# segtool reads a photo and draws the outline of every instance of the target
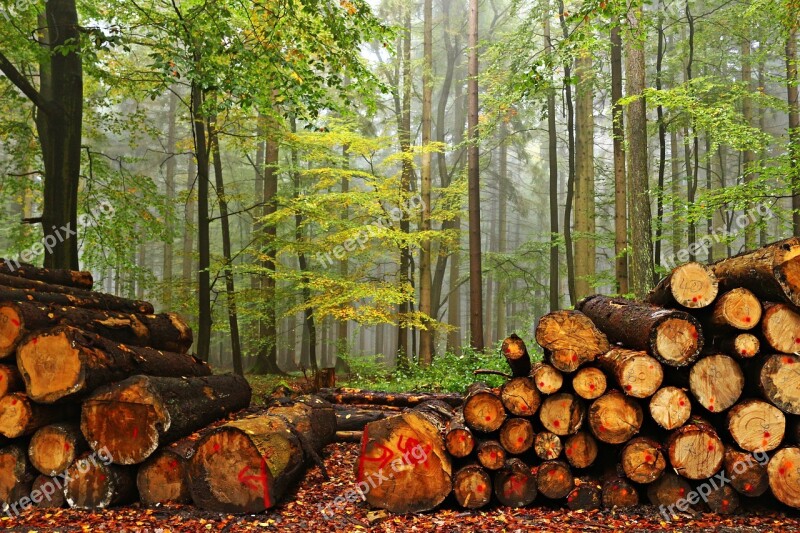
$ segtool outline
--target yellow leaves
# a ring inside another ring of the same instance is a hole
[[[357,10],[354,4],[348,0],[340,0],[340,6],[348,12],[348,14],[352,15],[356,14]]]

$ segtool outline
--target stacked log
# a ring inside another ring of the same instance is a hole
[[[540,361],[516,333],[507,338],[500,349],[511,370],[508,380],[497,389],[478,382],[466,389],[463,404],[444,437],[455,467],[453,493],[456,504],[468,509],[482,508],[493,501],[517,507],[553,500],[572,509],[633,506],[647,500],[656,505],[690,507],[685,498],[693,495],[715,513],[728,514],[747,506],[747,500],[768,493],[787,506],[800,509],[800,301],[800,238],[793,238],[707,266],[694,262],[676,267],[642,302],[600,295],[586,297],[572,310],[553,311],[540,318],[534,335],[545,356]],[[390,508],[379,496],[369,502],[376,507]]]

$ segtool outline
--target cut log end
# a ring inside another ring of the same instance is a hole
[[[534,442],[534,450],[537,456],[545,461],[557,459],[561,454],[563,449],[563,445],[560,437],[548,431],[547,431],[536,434]]]
[[[84,454],[75,461],[67,471],[68,479],[65,484],[65,498],[68,505],[73,508],[90,510],[99,509],[104,509],[116,504],[126,503],[134,499],[136,495],[136,489],[132,471],[128,468],[101,462],[95,455]]]
[[[455,473],[453,484],[453,493],[459,505],[464,508],[469,509],[478,509],[488,504],[491,498],[492,490],[492,480],[488,472],[480,466],[472,464],[464,466]]]
[[[589,422],[592,433],[600,441],[611,444],[620,444],[629,440],[640,430],[643,420],[642,409],[636,401],[615,390],[608,392],[593,402],[589,410]]]
[[[605,375],[600,369],[593,367],[585,367],[578,370],[574,376],[572,382],[572,386],[575,393],[582,398],[588,400],[593,400],[599,397],[606,391],[607,385],[607,380]]]
[[[582,510],[588,511],[600,509],[602,504],[601,491],[594,483],[582,483],[574,488],[567,496],[567,506],[571,511]]]
[[[663,381],[663,370],[661,364],[654,358],[643,351],[629,350],[621,348],[615,348],[600,357],[599,362],[608,372],[612,374],[624,393],[635,398],[647,398],[657,391]]]
[[[602,488],[602,500],[604,508],[629,508],[639,505],[639,496],[635,487],[628,481],[622,478],[615,477],[604,482]]]
[[[24,328],[22,322],[22,318],[13,304],[0,306],[0,359],[13,355],[16,347],[24,334]]]
[[[530,449],[534,442],[534,430],[530,421],[524,418],[510,418],[501,426],[499,439],[505,450],[512,454],[520,454]]]
[[[502,425],[506,417],[506,411],[502,401],[491,389],[482,384],[474,384],[483,386],[475,388],[471,393],[468,393],[464,403],[463,410],[465,421],[470,428],[481,432],[492,432],[498,430]]]
[[[659,389],[651,398],[649,404],[650,413],[655,422],[664,429],[670,430],[675,429],[683,425],[689,418],[691,414],[691,401],[685,392],[681,388],[669,386]]]
[[[689,377],[689,384],[691,392],[698,403],[711,412],[719,413],[731,407],[740,397],[744,388],[744,376],[739,364],[729,356],[718,354],[705,357],[699,361],[692,367]]]
[[[800,509],[800,447],[791,446],[779,449],[770,460],[767,469],[770,487],[774,496],[781,502],[796,509]]]
[[[577,397],[567,393],[558,393],[546,398],[542,404],[539,413],[539,417],[542,424],[547,430],[559,436],[564,436],[576,433],[582,426],[585,414],[585,408],[583,404]]]
[[[40,475],[35,478],[31,487],[31,499],[34,506],[41,508],[60,508],[65,507],[66,501],[60,480],[57,478],[44,475]]]
[[[587,431],[580,431],[566,440],[564,453],[570,465],[576,468],[586,468],[592,465],[597,457],[598,453],[598,446],[596,441]]]
[[[670,463],[677,473],[688,479],[699,480],[712,477],[721,469],[725,451],[724,446],[717,434],[712,427],[704,423],[689,423],[678,429],[670,435],[667,441],[667,447]]]
[[[537,486],[539,493],[548,498],[553,499],[559,499],[564,498],[571,492],[575,485],[573,474],[567,464],[561,461],[546,461],[540,465],[537,474]]]
[[[530,467],[516,457],[508,460],[502,469],[496,473],[494,481],[494,492],[498,500],[502,504],[511,507],[524,507],[532,503],[538,494],[536,477],[531,471]]]
[[[31,485],[35,476],[34,471],[28,460],[25,448],[17,444],[13,444],[0,449],[0,504],[4,503],[6,504],[14,502],[30,494]]]
[[[764,303],[765,312],[762,321],[762,331],[764,338],[769,345],[776,351],[784,353],[792,353],[800,351],[800,335],[796,334],[800,329],[800,315],[790,305],[775,303]]]
[[[800,356],[792,354],[776,354],[769,357],[761,368],[759,379],[759,387],[767,399],[774,405],[786,413],[800,415],[800,389],[797,385],[800,375]]]
[[[639,437],[631,440],[625,447],[622,452],[621,464],[626,476],[632,481],[643,484],[651,483],[660,477],[663,473],[666,467],[666,460],[661,451],[661,446],[655,441],[651,439],[643,437]]]
[[[506,458],[506,451],[499,441],[492,440],[488,440],[478,444],[476,455],[479,462],[484,468],[490,471],[499,470],[504,465]]]
[[[529,376],[531,369],[531,360],[524,342],[517,334],[513,334],[504,340],[501,349],[512,371],[514,377],[518,377]]]
[[[573,372],[584,363],[592,361],[598,356],[608,350],[610,346],[607,338],[594,324],[591,319],[579,311],[572,311],[563,310],[552,312],[542,317],[537,325],[536,332],[536,341],[550,354],[550,362],[559,370],[563,372]]]
[[[727,292],[721,296],[715,304],[711,319],[711,323],[715,326],[733,328],[740,330],[749,330],[755,327],[761,319],[762,311],[760,302],[756,296],[750,291],[744,288],[739,287]]]
[[[139,467],[136,481],[141,501],[145,504],[150,505],[168,502],[187,503],[191,502],[191,495],[187,481],[188,475],[188,467],[184,458],[165,450],[153,455]]]
[[[88,447],[77,424],[57,423],[40,428],[32,437],[28,449],[31,462],[36,469],[48,476],[55,476],[62,473],[71,465],[78,455],[82,454]]]
[[[20,391],[24,389],[24,382],[16,366],[6,365],[0,364],[0,398],[10,393]]]
[[[539,409],[541,402],[541,396],[532,379],[528,377],[517,377],[508,381],[502,386],[500,395],[502,403],[510,413],[516,416],[531,416]]]
[[[732,407],[728,413],[727,418],[728,428],[733,438],[742,450],[755,451],[760,450],[764,452],[774,450],[783,440],[786,430],[786,418],[783,412],[765,401],[757,400],[745,400]]]
[[[535,385],[540,392],[548,395],[553,394],[559,391],[563,384],[563,376],[560,371],[559,371],[550,365],[540,363],[534,367],[531,377],[532,377]]]
[[[105,447],[112,451],[115,464],[138,464],[155,452],[159,445],[159,428],[169,427],[170,422],[169,415],[159,400],[143,388],[133,391],[127,401],[88,401],[82,407],[81,428],[93,450]]]
[[[669,283],[669,290],[673,299],[681,306],[692,309],[697,309],[705,307],[711,304],[718,294],[718,281],[709,267],[696,262],[690,262],[677,267],[672,271]]]
[[[730,477],[732,487],[741,494],[748,497],[758,497],[765,493],[769,488],[769,484],[766,466],[767,456],[761,456],[762,461],[757,460],[754,456],[748,453],[737,450],[731,447],[726,447],[724,459],[724,468]]]
[[[75,390],[80,389],[84,378],[79,352],[72,344],[66,333],[62,331],[56,334],[48,335],[34,335],[22,343],[18,351],[18,362],[28,393],[32,399],[41,402],[53,402]]]
[[[699,325],[683,318],[672,318],[662,321],[655,329],[655,349],[658,355],[666,364],[674,366],[682,366],[688,364],[695,359],[699,352],[701,346],[699,342],[700,336]]]

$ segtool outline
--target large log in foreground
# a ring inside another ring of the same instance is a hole
[[[91,332],[120,343],[182,353],[187,352],[193,341],[191,329],[183,319],[174,313],[165,313],[154,315],[127,313],[75,307],[50,305],[28,302],[8,302],[0,304],[0,316],[4,317],[0,322],[0,357],[6,356],[28,332],[49,328],[62,324],[67,324]]]
[[[101,385],[121,380],[136,374],[171,377],[184,376],[206,376],[211,374],[211,369],[207,364],[188,354],[169,353],[142,347],[134,347],[116,343],[101,336],[68,326],[59,326],[46,331],[32,334],[21,343],[18,349],[17,361],[29,396],[36,401],[51,403],[67,397],[85,395]]]
[[[718,261],[710,266],[720,283],[725,289],[739,287],[748,288],[762,300],[771,301],[787,301],[800,306],[800,238],[792,237],[752,251],[747,251],[732,257]]]
[[[593,295],[578,302],[576,308],[586,314],[612,342],[619,342],[629,349],[644,350],[666,365],[677,367],[685,366],[695,361],[699,355],[703,346],[703,338],[700,324],[696,318],[686,312],[661,308],[620,298],[613,298],[601,295]]]
[[[446,450],[443,436],[452,413],[437,405],[426,404],[397,416],[369,424],[365,429],[358,461],[356,476],[356,484],[370,484],[365,498],[370,505],[398,513],[429,511],[442,503],[453,487],[451,460]],[[464,474],[464,479],[456,478],[456,498],[460,486],[464,486],[465,501],[468,493],[479,492],[489,498],[491,494],[491,484],[483,483],[484,491],[478,490],[476,477]],[[385,474],[388,480],[380,477],[381,472]]]
[[[152,454],[159,446],[185,436],[234,411],[248,407],[251,397],[251,388],[243,377],[235,375],[217,375],[208,377],[174,378],[147,376],[135,376],[120,382],[98,389],[83,403],[81,415],[81,430],[92,449],[96,451],[105,448],[116,464],[127,465],[140,463]]]
[[[25,278],[31,280],[36,280],[52,284],[91,290],[93,286],[93,278],[91,272],[85,271],[80,271],[42,268],[12,260],[0,259],[0,273],[10,276]]]

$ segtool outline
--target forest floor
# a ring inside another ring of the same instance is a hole
[[[159,533],[174,532],[239,532],[250,531],[321,532],[372,531],[381,532],[467,532],[490,531],[506,532],[525,531],[548,532],[610,532],[693,531],[731,533],[772,532],[800,532],[800,513],[788,515],[781,511],[762,509],[745,509],[744,514],[725,517],[711,514],[683,515],[672,521],[666,521],[653,506],[643,506],[632,512],[613,511],[575,512],[548,506],[519,509],[497,506],[482,511],[465,511],[448,504],[438,511],[408,516],[400,516],[369,509],[364,502],[348,503],[327,520],[320,510],[349,489],[354,488],[354,470],[358,454],[358,444],[339,444],[329,445],[325,450],[325,464],[331,480],[325,481],[317,467],[310,470],[292,495],[284,503],[264,514],[239,516],[206,512],[187,505],[169,505],[149,507],[138,504],[93,513],[63,509],[37,509],[27,511],[15,518],[4,516],[0,520],[0,530],[20,532],[91,531]]]

